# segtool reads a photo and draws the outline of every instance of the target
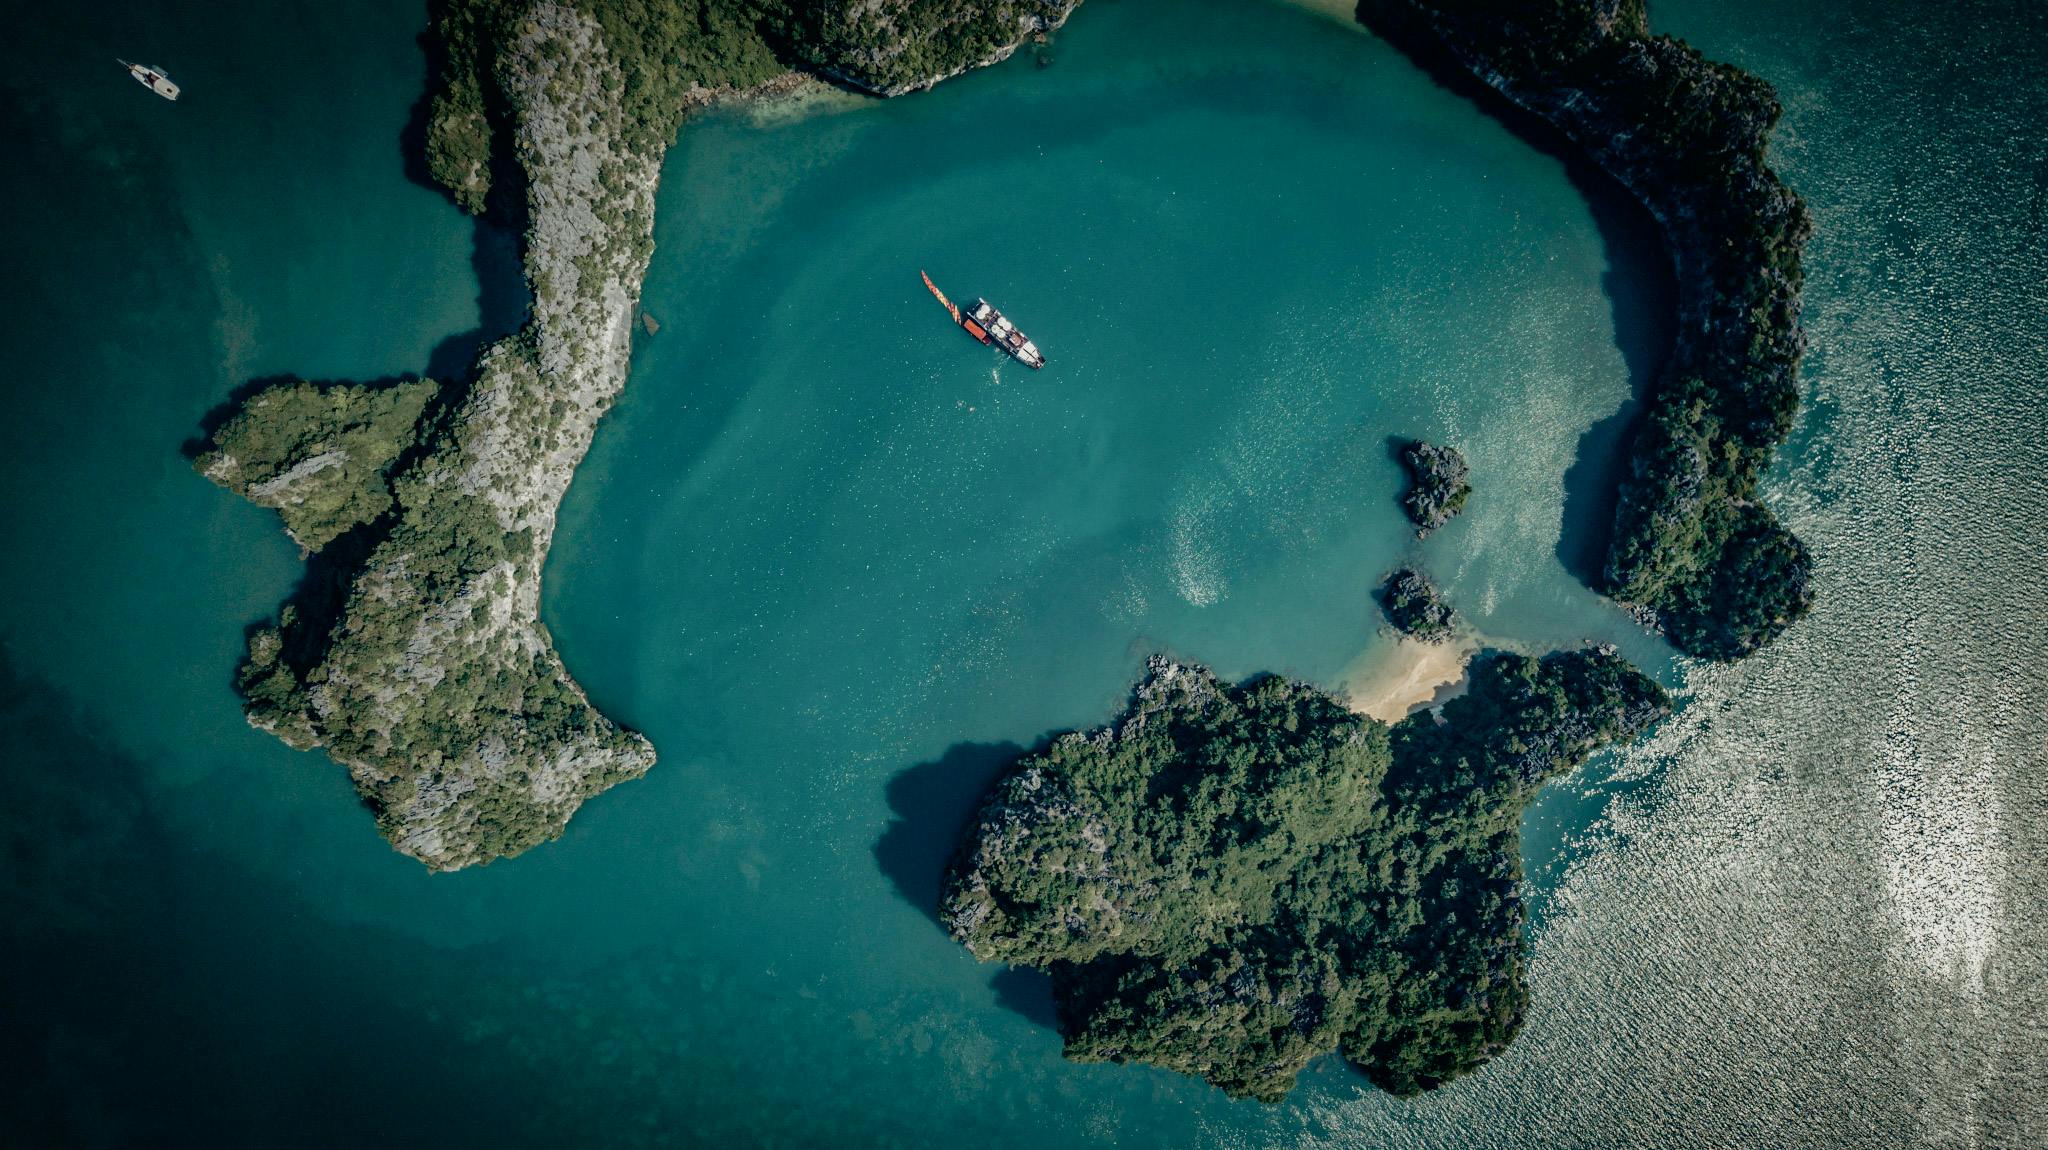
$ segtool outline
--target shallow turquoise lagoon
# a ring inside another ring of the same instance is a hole
[[[1970,475],[1996,437],[1924,416],[1994,395],[2007,423],[2041,407],[2013,353],[2039,326],[1967,327],[1981,370],[1912,374],[1896,366],[1952,318],[1903,289],[1882,322],[1859,301],[1899,276],[1899,220],[1942,198],[1854,124],[1889,125],[1897,107],[1846,64],[1820,70],[1778,47],[1769,13],[1680,3],[1658,17],[1788,86],[1784,165],[1817,208],[1815,407],[1770,494],[1823,555],[1824,609],[1783,645],[1731,672],[1684,665],[1579,583],[1626,405],[1668,338],[1663,260],[1619,197],[1350,26],[1275,3],[1089,0],[1040,66],[1031,54],[908,99],[705,116],[670,153],[633,377],[563,507],[544,608],[567,662],[602,707],[655,740],[657,769],[587,805],[560,842],[478,871],[435,877],[387,849],[336,767],[244,727],[229,683],[244,628],[273,612],[301,569],[273,517],[198,480],[179,453],[206,413],[252,379],[445,372],[518,317],[509,243],[408,179],[402,140],[423,80],[419,4],[142,6],[14,13],[25,50],[0,91],[8,418],[0,437],[0,635],[10,662],[0,720],[7,868],[9,1133],[76,1144],[617,1144],[1138,1146],[1888,1143],[2019,1129],[2028,1042],[1982,1020],[2020,1007],[2030,946],[2011,908],[2029,888],[2028,719],[1975,720],[1932,703],[1924,682],[1999,715],[2041,664],[1917,654],[1977,648],[1925,622],[1957,614],[1929,536],[1943,516],[1902,484],[1895,425],[1935,438],[1912,455]],[[950,839],[983,783],[1020,745],[1107,718],[1151,651],[1356,687],[1390,647],[1369,592],[1399,562],[1420,561],[1492,644],[1533,649],[1607,640],[1689,695],[1687,711],[1640,752],[1594,764],[1531,812],[1536,1007],[1523,1040],[1487,1072],[1416,1104],[1389,1100],[1328,1059],[1285,1106],[1264,1109],[1157,1070],[1062,1063],[1042,983],[974,964],[929,917]],[[1400,519],[1391,436],[1462,445],[1478,488],[1467,514],[1421,544]],[[923,290],[921,268],[958,300],[986,294],[1051,357],[1035,374],[964,338]],[[1877,57],[1915,36],[1869,14],[1811,21],[1806,36]],[[2030,594],[2026,516],[1980,519],[2015,604]],[[162,62],[188,93],[172,107],[127,81],[110,56]],[[1954,273],[1999,299],[2024,298],[2022,270],[1979,261]],[[2023,204],[2011,162],[1980,163],[1986,204]],[[1860,1050],[1860,1074],[1799,1072]]]

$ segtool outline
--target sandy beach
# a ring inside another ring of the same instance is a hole
[[[1442,644],[1427,644],[1401,638],[1392,646],[1374,646],[1346,668],[1342,685],[1350,708],[1390,724],[1434,700],[1443,689],[1462,682],[1471,656],[1478,650],[1478,644],[1467,636]]]

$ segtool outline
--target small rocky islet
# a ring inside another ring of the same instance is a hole
[[[1420,642],[1438,644],[1449,641],[1456,632],[1457,616],[1432,582],[1415,568],[1402,568],[1389,575],[1380,589],[1382,607],[1392,625],[1403,634]]]
[[[1407,441],[1400,446],[1400,458],[1408,473],[1410,486],[1402,498],[1403,507],[1416,527],[1417,539],[1424,538],[1462,511],[1472,491],[1466,460],[1458,450],[1421,441]]]

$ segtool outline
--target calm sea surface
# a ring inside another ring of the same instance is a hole
[[[1644,223],[1608,188],[1340,22],[1252,0],[1090,0],[1051,49],[899,101],[707,116],[670,153],[645,308],[659,320],[564,507],[544,607],[566,660],[602,707],[655,740],[661,764],[586,806],[560,842],[477,871],[436,877],[387,849],[336,767],[246,728],[230,685],[245,628],[273,612],[302,569],[273,517],[192,475],[180,447],[238,386],[282,375],[349,380],[456,370],[521,308],[511,244],[409,179],[404,134],[424,80],[419,3],[223,3],[0,6],[17,48],[0,84],[0,390],[0,780],[0,1137],[13,1144],[1018,1146],[2015,1146],[2048,1137],[2048,796],[2046,545],[2048,20],[2030,6],[1666,1],[1659,25],[1772,79],[1788,106],[1775,157],[1814,208],[1806,414],[1766,493],[1821,559],[1821,606],[1779,645],[1733,669],[1675,659],[1575,579],[1603,515],[1616,436],[1668,337],[1669,278]],[[1481,1075],[1412,1103],[1383,1097],[1332,1058],[1270,1109],[1160,1071],[1063,1063],[1042,981],[976,965],[929,916],[951,839],[984,783],[1023,744],[1108,718],[1150,651],[1346,686],[1391,648],[1368,593],[1394,564],[1429,569],[1492,644],[1526,649],[1611,640],[1687,699],[1653,741],[1556,786],[1529,818],[1535,1006],[1522,1039]],[[1466,515],[1421,545],[1403,527],[1389,438],[1416,435],[1464,446],[1478,490]],[[1034,374],[961,337],[922,289],[920,267],[957,299],[988,295],[1052,360]],[[188,94],[168,105],[122,76],[114,55],[164,64]]]

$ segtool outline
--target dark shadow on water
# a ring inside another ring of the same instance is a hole
[[[427,376],[445,383],[465,384],[471,380],[476,359],[486,347],[521,330],[531,307],[531,297],[524,278],[521,231],[496,221],[491,213],[473,220],[471,265],[478,282],[479,327],[441,340],[429,354]]]
[[[1384,441],[1388,459],[1400,469],[1402,480],[1392,497],[1394,503],[1401,511],[1403,521],[1411,523],[1405,502],[1408,492],[1414,488],[1415,482],[1404,457],[1404,451],[1411,445],[1420,441],[1408,435],[1388,435]]]
[[[1054,736],[1048,735],[1027,748],[1011,742],[955,744],[934,760],[912,766],[890,779],[885,792],[894,816],[872,848],[877,863],[902,898],[944,930],[938,911],[946,873],[962,846],[964,835],[992,785],[1019,759],[1049,747]],[[1051,975],[1033,968],[1012,966],[994,973],[988,982],[1000,1005],[1039,1026],[1060,1032],[1060,1016]]]
[[[467,383],[477,356],[492,343],[521,329],[532,304],[524,279],[521,241],[526,227],[527,187],[523,168],[517,163],[507,127],[512,121],[501,95],[487,84],[486,113],[493,129],[489,186],[483,214],[474,218],[471,264],[478,281],[479,327],[447,338],[430,353],[427,376],[446,383]],[[397,139],[405,178],[453,202],[452,195],[434,179],[427,162],[427,141],[433,93],[445,62],[446,48],[431,26],[418,37],[424,63],[420,92]]]
[[[996,993],[999,1004],[1035,1024],[1057,1032],[1061,1027],[1052,978],[1047,973],[1033,968],[1012,966],[1004,969],[990,978],[990,986]]]
[[[894,816],[872,849],[877,863],[906,901],[937,922],[944,873],[958,846],[963,832],[994,780],[1026,751],[1015,743],[968,743],[955,744],[938,759],[910,767],[890,780],[885,791]]]
[[[487,346],[522,329],[531,308],[531,295],[524,276],[523,243],[527,219],[527,184],[525,170],[513,159],[510,145],[501,142],[493,150],[491,184],[483,214],[472,217],[471,267],[477,279],[478,328],[445,338],[430,352],[427,375],[444,383],[468,384],[476,359]],[[402,138],[409,176],[445,195],[424,168],[424,123],[426,97],[414,109],[421,123],[419,140],[412,139],[412,124]]]
[[[1587,203],[1603,243],[1608,265],[1601,282],[1612,308],[1616,342],[1628,374],[1630,396],[1614,414],[1594,424],[1581,437],[1575,461],[1565,474],[1563,524],[1555,555],[1576,578],[1597,587],[1611,536],[1619,483],[1628,468],[1627,454],[1641,405],[1674,347],[1678,294],[1674,270],[1656,222],[1636,198],[1557,129],[1513,103],[1469,73],[1430,32],[1393,4],[1361,0],[1356,15],[1359,22],[1397,48],[1442,88],[1470,100],[1534,150],[1561,162],[1569,180]]]
[[[1673,269],[1653,220],[1633,201],[1603,211],[1589,192],[1605,243],[1608,266],[1601,283],[1612,305],[1616,344],[1628,373],[1629,396],[1612,415],[1591,425],[1580,439],[1574,461],[1565,473],[1563,519],[1556,555],[1566,570],[1590,586],[1600,586],[1616,512],[1620,484],[1628,472],[1634,428],[1644,402],[1670,354],[1676,335],[1677,289]],[[1611,194],[1627,196],[1611,179],[1603,183]]]
[[[426,160],[426,148],[435,83],[445,61],[445,47],[431,26],[434,12],[441,5],[432,3],[429,14],[430,27],[415,38],[424,58],[419,95],[409,110],[408,117],[400,132],[399,143],[404,174],[410,182],[446,194],[433,177]]]
[[[459,407],[472,381],[475,361],[486,347],[522,329],[532,306],[524,275],[522,239],[527,219],[527,184],[523,168],[517,163],[501,125],[510,122],[495,104],[490,110],[499,139],[493,150],[491,185],[484,214],[472,218],[470,266],[477,280],[478,327],[443,338],[430,352],[424,375],[444,385],[429,413],[429,419]],[[425,152],[432,77],[438,72],[441,49],[430,31],[419,38],[426,64],[420,98],[414,104],[398,140],[405,177],[446,197],[426,166]],[[207,412],[200,421],[200,435],[183,443],[186,458],[195,458],[206,450],[208,441],[254,394],[279,383],[296,382],[299,377],[286,374],[255,378],[236,388],[225,401]],[[411,376],[362,381],[372,387],[389,385]]]

